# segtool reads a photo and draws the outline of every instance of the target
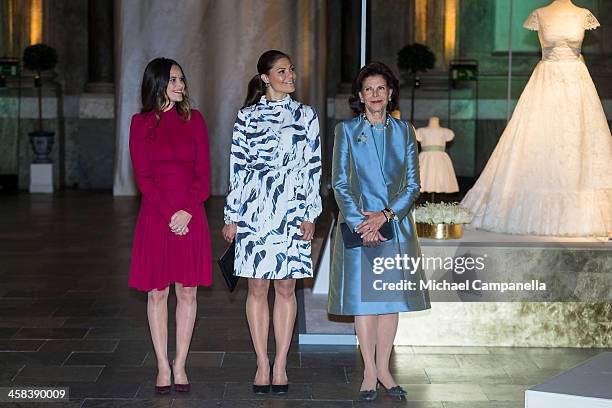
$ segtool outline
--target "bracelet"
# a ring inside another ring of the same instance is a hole
[[[393,210],[389,208],[384,208],[386,209],[382,210],[389,213],[389,220],[393,220],[396,219],[396,215]]]
[[[381,211],[385,217],[387,223],[388,221],[389,223],[389,218],[387,214],[386,210],[383,210]]]

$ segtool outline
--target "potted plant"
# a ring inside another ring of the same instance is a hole
[[[414,118],[414,108],[415,90],[421,86],[420,79],[418,74],[433,68],[435,64],[435,55],[427,46],[419,43],[415,43],[413,44],[408,44],[399,50],[397,63],[400,70],[402,78],[406,81],[412,80],[411,95],[411,112],[410,121],[413,122]]]
[[[52,163],[50,155],[54,141],[54,132],[44,131],[42,119],[42,79],[41,75],[42,71],[50,70],[54,69],[57,63],[57,55],[55,50],[51,47],[45,44],[34,44],[25,49],[23,55],[23,62],[25,67],[35,73],[34,82],[38,92],[38,123],[37,130],[29,133],[30,139],[35,155],[34,163]]]
[[[472,215],[469,210],[457,203],[433,203],[427,202],[426,204],[415,209],[415,221],[417,224],[417,235],[420,237],[438,239],[457,239],[462,237],[462,225],[472,221]]]

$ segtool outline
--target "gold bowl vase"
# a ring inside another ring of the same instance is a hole
[[[428,238],[441,240],[452,239],[458,239],[462,237],[462,228],[463,224],[435,224],[417,223],[417,235],[422,238]]]

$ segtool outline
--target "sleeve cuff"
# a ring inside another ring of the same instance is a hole
[[[315,222],[317,218],[316,216],[314,217],[309,216],[311,215],[307,215],[304,217],[304,221],[312,223],[316,223]]]
[[[320,205],[314,205],[316,206],[311,206],[307,207],[306,212],[305,210],[304,220],[313,223],[315,223],[316,220],[321,213],[322,211]]]
[[[392,210],[394,212],[396,220],[398,220],[398,221],[403,219],[405,215],[402,211],[402,209],[391,205],[387,207]]]
[[[164,205],[163,205],[161,209],[160,209],[162,214],[166,219],[169,223],[171,219],[175,212],[166,204]]]
[[[233,214],[229,212],[226,210],[224,214],[224,222],[226,225],[229,224],[234,224],[238,222],[238,220],[236,214]]]
[[[200,212],[202,208],[202,204],[198,203],[192,203],[184,210],[187,211],[193,217],[199,210]]]

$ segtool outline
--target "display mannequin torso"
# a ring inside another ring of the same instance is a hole
[[[454,134],[452,130],[440,126],[440,122],[438,117],[430,117],[427,127],[417,129],[417,139],[421,144],[421,152],[419,155],[421,186],[421,192],[442,193],[453,193],[459,191],[458,185],[452,162],[449,156],[445,151],[446,143],[450,141],[454,138]]]
[[[437,117],[431,117],[429,120],[427,128],[438,128],[440,127],[439,118]]]
[[[422,147],[429,146],[445,146],[447,142],[451,141],[454,137],[454,133],[449,129],[441,127],[438,117],[430,117],[427,127],[417,129],[417,139],[421,144]]]
[[[579,60],[581,56],[581,48],[585,29],[593,29],[598,27],[599,23],[589,10],[575,6],[570,0],[557,0],[548,5],[533,11],[523,26],[528,29],[538,31],[544,61],[564,61]]]

